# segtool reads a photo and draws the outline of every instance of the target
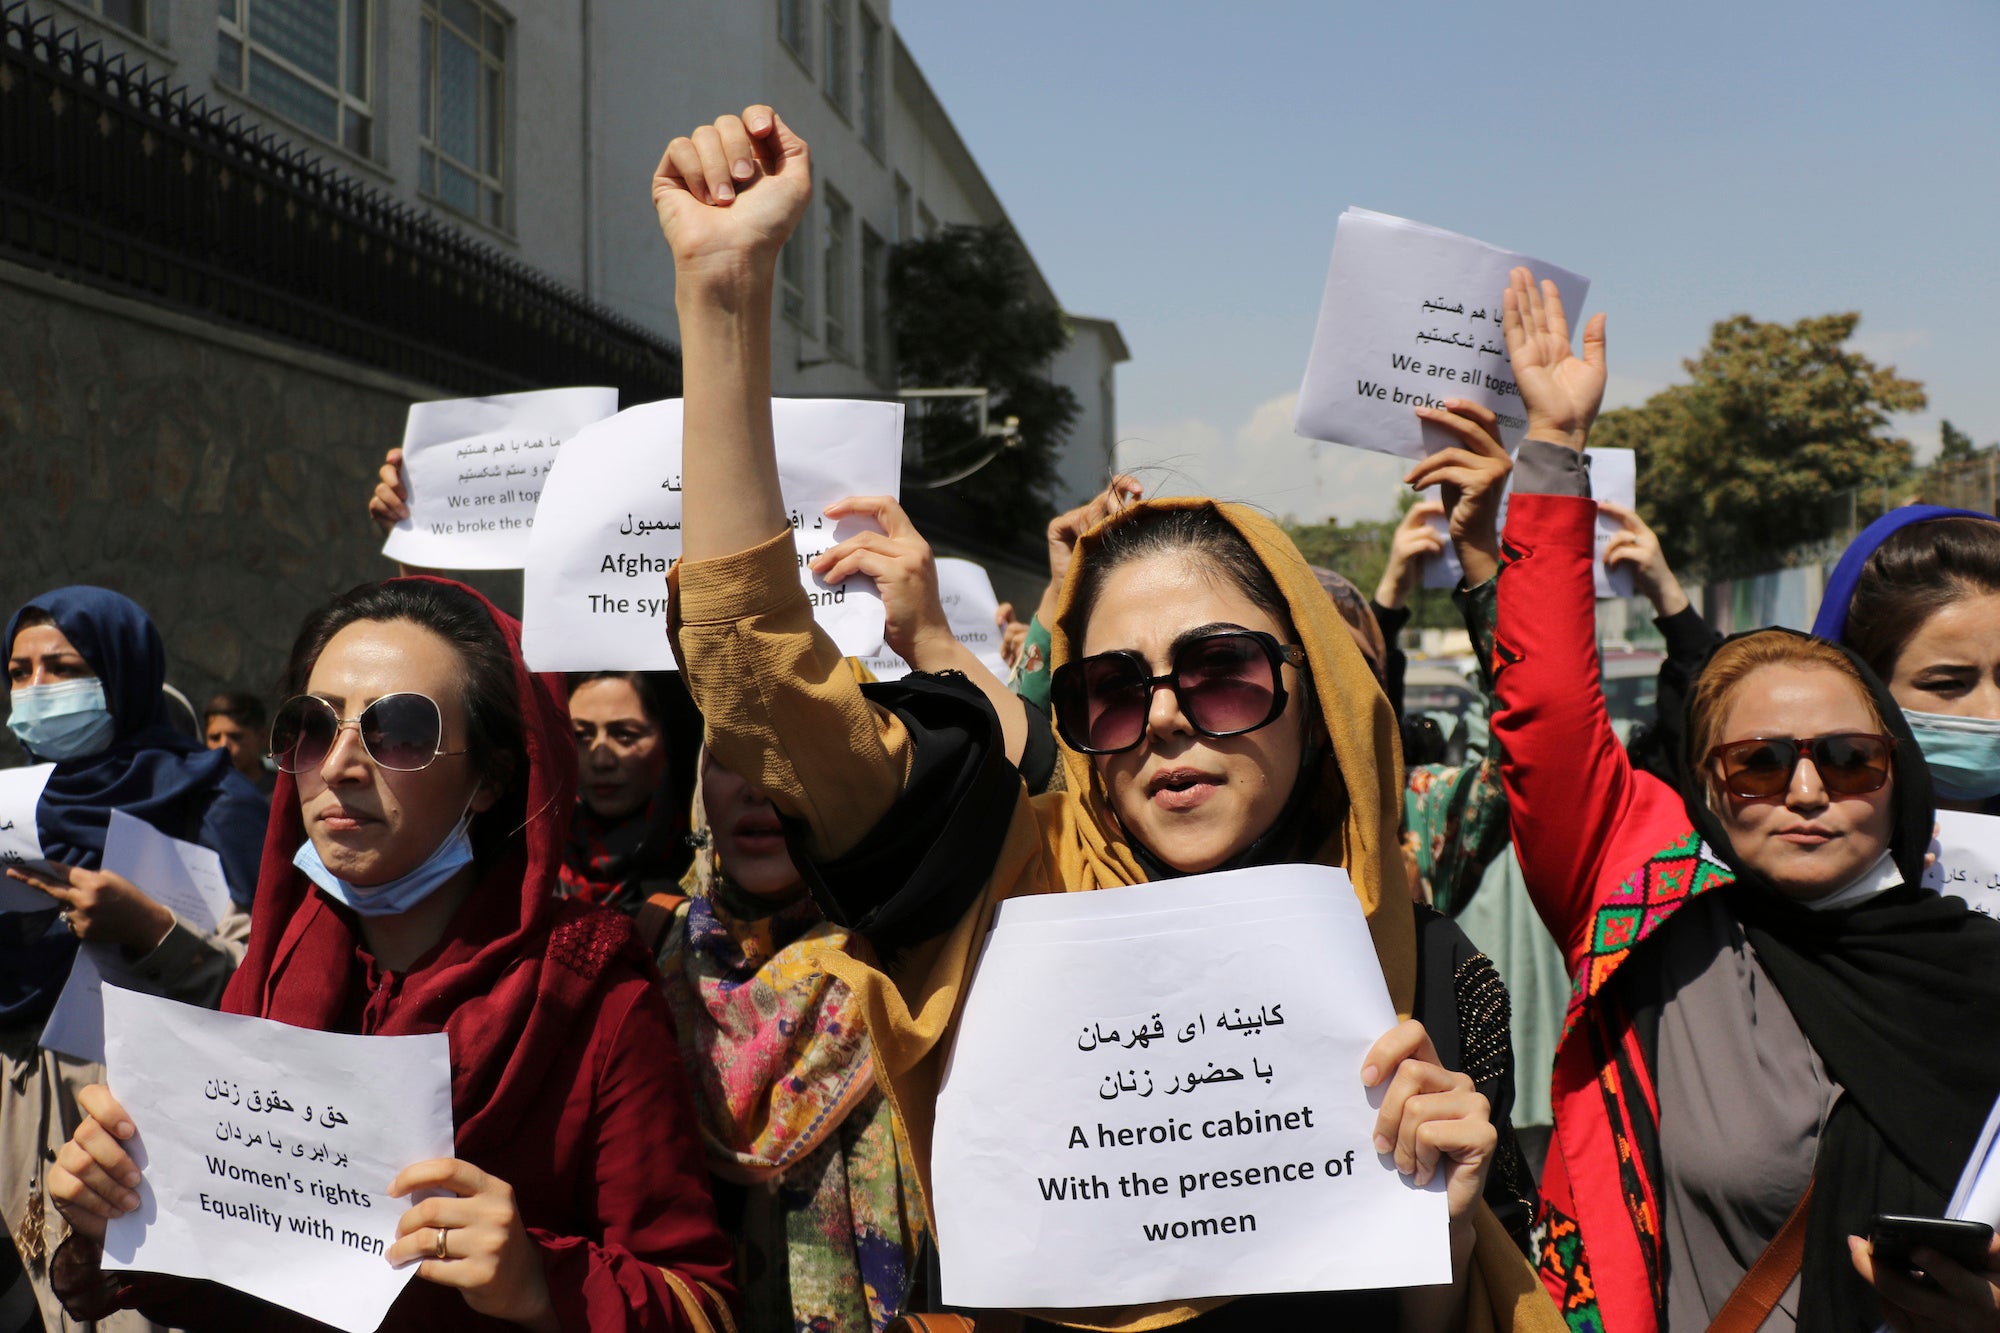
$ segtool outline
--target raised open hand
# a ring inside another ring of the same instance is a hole
[[[1591,317],[1583,333],[1584,357],[1575,357],[1570,348],[1570,331],[1556,284],[1545,280],[1538,290],[1528,269],[1516,267],[1503,298],[1503,325],[1512,369],[1526,409],[1529,437],[1581,450],[1600,407],[1606,384],[1605,317],[1601,312]]]
[[[803,216],[811,198],[810,154],[805,141],[791,131],[768,105],[752,105],[740,116],[726,115],[670,142],[655,172],[651,190],[662,228],[680,269],[701,269],[711,265],[727,267],[754,260],[770,263]]]
[[[1458,550],[1468,587],[1478,586],[1498,571],[1498,514],[1513,464],[1497,436],[1497,414],[1483,405],[1455,398],[1445,400],[1442,408],[1416,408],[1419,417],[1446,430],[1461,442],[1428,456],[1407,474],[1404,483],[1419,490],[1438,484],[1452,539]]]

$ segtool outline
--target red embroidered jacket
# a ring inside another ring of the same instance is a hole
[[[1734,877],[1701,843],[1674,788],[1631,766],[1610,725],[1598,678],[1592,563],[1596,507],[1589,498],[1517,493],[1510,502],[1498,592],[1495,738],[1504,753],[1502,775],[1524,878],[1538,911],[1564,953],[1572,990],[1553,1075],[1554,1137],[1543,1176],[1536,1242],[1543,1277],[1571,1329],[1616,1333],[1656,1333],[1664,1306],[1660,1194],[1648,1164],[1657,1135],[1658,1100],[1633,1023],[1604,988],[1629,955],[1682,904]]]

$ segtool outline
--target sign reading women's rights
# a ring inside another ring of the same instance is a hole
[[[682,550],[682,402],[669,400],[630,408],[579,433],[566,447],[543,493],[524,577],[523,653],[535,671],[677,670],[666,630],[667,572]],[[793,532],[800,577],[819,624],[848,656],[865,656],[881,645],[885,616],[872,580],[857,576],[838,586],[821,583],[807,567],[811,559],[845,538],[877,525],[857,517],[826,519],[823,508],[850,495],[899,494],[903,405],[870,401],[774,399],[771,403],[782,497]]]
[[[1451,1271],[1443,1174],[1420,1191],[1371,1146],[1381,1091],[1364,1089],[1359,1074],[1367,1048],[1396,1022],[1360,907],[1344,872],[1322,866],[1282,866],[1191,877],[1171,882],[1010,900],[1002,906],[980,958],[938,1101],[932,1164],[944,1298],[955,1305],[1018,1308],[1106,1306],[1269,1292],[1358,1289],[1449,1282]],[[1230,929],[1217,930],[1217,902],[1230,903]]]
[[[1923,886],[1964,900],[1971,909],[2000,919],[2000,817],[1941,810],[1936,812],[1937,833],[1931,849],[1934,859],[1923,875]]]
[[[1498,414],[1502,443],[1514,449],[1527,425],[1505,345],[1502,300],[1512,267],[1523,266],[1556,284],[1574,328],[1579,328],[1589,280],[1547,263],[1417,222],[1351,207],[1340,216],[1315,338],[1296,408],[1295,431],[1304,437],[1420,459],[1456,441],[1445,432],[1420,421],[1413,409],[1456,397],[1488,406]]]
[[[391,1267],[384,1257],[413,1198],[393,1199],[385,1192],[399,1172],[417,1162],[454,1155],[448,1038],[443,1034],[362,1037],[306,1030],[259,1018],[223,1014],[110,987],[104,993],[108,1083],[139,1131],[127,1147],[142,1172],[139,1209],[109,1222],[104,1265],[216,1281],[353,1333],[373,1333],[417,1269]]]
[[[938,557],[935,561],[939,598],[953,635],[977,656],[986,669],[1004,682],[1011,672],[1001,654],[1001,631],[997,622],[998,599],[986,569],[972,561],[951,557]],[[893,652],[885,642],[876,652],[863,659],[876,679],[886,681],[899,679],[911,670],[909,663]]]
[[[575,387],[476,398],[415,403],[409,410],[403,444],[403,471],[410,517],[395,526],[384,545],[383,555],[406,564],[439,569],[515,569],[523,567],[540,492],[563,444],[585,426],[613,415],[619,406],[616,388]]]

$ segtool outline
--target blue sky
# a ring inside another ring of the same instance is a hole
[[[896,0],[895,22],[1067,308],[1117,319],[1134,353],[1118,378],[1121,448],[1165,486],[1227,494],[1302,517],[1368,518],[1391,512],[1396,462],[1292,437],[1289,408],[1305,363],[1337,214],[1349,204],[1400,214],[1539,256],[1592,278],[1589,308],[1610,314],[1611,405],[1635,403],[1682,376],[1714,321],[1739,312],[1782,322],[1843,309],[1863,312],[1858,347],[1928,385],[1931,410],[1897,423],[1924,455],[1935,449],[1940,416],[1991,444],[2000,432],[2000,2],[1968,0],[1865,6],[1849,0],[1498,5],[1056,0]]]

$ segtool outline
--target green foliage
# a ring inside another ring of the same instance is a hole
[[[1050,359],[1071,340],[1067,323],[1057,308],[1032,296],[1022,247],[1008,227],[951,226],[931,239],[906,242],[892,250],[887,275],[889,322],[896,342],[899,380],[904,387],[985,387],[990,421],[1019,418],[1020,441],[963,482],[944,488],[983,537],[999,541],[1038,539],[1053,508],[1056,452],[1081,409],[1074,393],[1045,375]],[[934,401],[912,417],[912,435],[926,458],[974,460],[985,446],[976,435],[976,412],[968,403]]]
[[[1282,525],[1311,566],[1334,570],[1355,584],[1365,598],[1373,599],[1385,568],[1391,539],[1397,525],[1394,520],[1364,522],[1342,525],[1336,520],[1318,524],[1302,524],[1288,520]],[[1412,613],[1410,625],[1416,628],[1464,628],[1464,621],[1446,589],[1414,589],[1407,603]],[[1405,492],[1403,511],[1417,498],[1414,492]]]
[[[1982,453],[1975,445],[1971,436],[1958,429],[1948,420],[1940,420],[1941,450],[1933,462],[1938,466],[1968,461]]]
[[[1592,434],[1591,444],[1637,450],[1640,504],[1672,563],[1715,575],[1771,568],[1788,549],[1832,535],[1839,520],[1834,499],[1852,487],[1900,482],[1911,467],[1911,444],[1886,434],[1890,413],[1922,410],[1926,402],[1923,385],[1844,347],[1861,318],[1856,312],[1804,319],[1793,325],[1759,322],[1743,314],[1715,324],[1701,357],[1683,362],[1692,383],[1670,387],[1636,408],[1605,412]]]

